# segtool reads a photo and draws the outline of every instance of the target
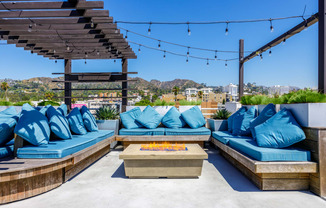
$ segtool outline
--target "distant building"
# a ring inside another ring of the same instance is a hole
[[[168,102],[175,102],[175,95],[171,93],[169,94],[163,94],[162,96],[162,100]],[[178,94],[177,96],[177,100],[185,100],[186,98],[187,97],[181,94]]]
[[[205,102],[213,101],[219,103],[223,103],[223,100],[226,101],[226,93],[218,93],[218,94],[211,92],[207,93],[204,93],[203,96],[202,101]]]
[[[197,95],[198,91],[198,89],[196,88],[186,88],[185,90],[185,94],[186,96]]]
[[[230,84],[224,87],[223,91],[228,94],[229,98],[230,96],[232,100],[229,101],[237,101],[238,99],[238,86],[231,83]]]
[[[286,86],[274,85],[275,86],[270,87],[268,91],[269,94],[272,95],[276,95],[274,94],[281,95],[286,94],[290,92],[291,90],[290,86]]]

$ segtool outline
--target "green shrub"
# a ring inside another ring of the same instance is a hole
[[[13,104],[11,102],[7,101],[0,101],[0,106],[12,106]]]
[[[195,105],[201,105],[202,101],[201,100],[195,101],[180,100],[179,103],[180,106]]]
[[[116,108],[109,106],[106,106],[102,107],[96,110],[96,114],[95,115],[98,120],[115,120],[119,118],[119,113],[116,109]]]
[[[307,90],[300,90],[296,92],[291,92],[287,94],[280,96],[269,97],[265,95],[259,95],[251,96],[253,95],[243,96],[241,99],[241,104],[246,105],[265,105],[270,103],[277,104],[281,104],[302,103],[325,103],[326,101],[326,95],[324,94],[319,93],[315,91],[309,89]]]
[[[147,105],[153,106],[153,102],[152,104],[149,100],[145,99],[140,101],[136,103],[135,102],[135,106],[149,106]]]
[[[226,119],[230,117],[232,113],[225,109],[222,109],[217,111],[213,114],[212,118],[215,119]]]
[[[167,102],[163,100],[164,101],[157,99],[159,100],[157,100],[152,104],[155,106],[173,106],[176,104],[173,102]]]
[[[43,101],[39,103],[38,102],[38,106],[45,106],[49,105],[56,106],[60,106],[60,104],[56,102],[52,101]]]
[[[20,101],[22,102],[17,102],[12,105],[17,106],[22,106],[26,103],[29,103],[27,104],[31,105],[33,104],[29,101]]]

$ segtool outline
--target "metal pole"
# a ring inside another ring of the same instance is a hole
[[[72,92],[71,94],[72,83],[70,82],[65,82],[64,85],[64,99],[66,106],[67,104],[68,112],[71,110],[71,100]],[[64,79],[65,81],[69,80],[69,75],[67,74],[71,74],[71,59],[65,59],[64,65],[65,67],[65,72]]]
[[[126,108],[128,101],[128,97],[127,99],[128,93],[128,89],[127,91],[128,85],[127,81],[123,81],[125,82],[122,82],[122,101],[121,112],[126,112]],[[127,75],[128,69],[128,60],[126,59],[122,59],[122,66],[123,80],[127,80],[128,78],[128,73]]]
[[[326,57],[325,50],[326,46],[325,45],[326,41],[325,30],[326,25],[325,22],[325,10],[326,0],[319,0],[319,13],[318,17],[319,21],[318,26],[318,88],[319,92],[324,93],[326,93],[326,74],[325,55]]]
[[[243,95],[243,91],[244,75],[244,59],[243,61],[244,55],[244,41],[245,40],[241,39],[239,41],[239,101]]]

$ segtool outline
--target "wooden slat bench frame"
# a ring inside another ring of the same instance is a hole
[[[112,136],[92,146],[73,154],[60,159],[11,159],[7,161],[0,161],[0,164],[17,164],[16,167],[5,170],[0,170],[0,204],[8,203],[38,195],[53,189],[59,186],[70,179],[102,157],[103,156],[110,152],[110,144],[115,141],[115,136]]]
[[[211,140],[213,144],[219,148],[221,155],[225,157],[228,160],[246,176],[261,190],[309,190],[310,184],[310,175],[318,173],[318,164],[315,162],[266,162],[258,161],[251,159],[228,146],[212,138]]]
[[[210,135],[179,135],[181,136],[167,135],[147,136],[133,136],[117,135],[116,137],[116,141],[121,141],[123,145],[124,149],[130,145],[131,144],[145,144],[153,142],[162,142],[183,143],[199,144],[201,147],[204,147],[204,142],[210,140]]]

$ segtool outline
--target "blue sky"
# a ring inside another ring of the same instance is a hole
[[[136,21],[207,21],[230,20],[270,18],[301,15],[306,4],[306,16],[316,13],[318,9],[318,0],[275,0],[271,1],[253,0],[232,0],[224,1],[209,0],[205,1],[187,0],[182,1],[170,0],[104,0],[106,9],[108,9],[115,20]],[[268,56],[268,53],[263,54],[263,62],[258,57],[253,59],[245,64],[245,82],[255,82],[260,85],[292,85],[302,87],[317,87],[317,56],[318,36],[317,31],[318,23],[288,40],[285,45],[279,45],[272,49],[272,56]],[[300,22],[301,19],[273,21],[274,33],[269,32],[269,22],[257,23],[229,24],[229,35],[225,36],[225,24],[217,25],[191,25],[191,37],[187,33],[187,27],[183,25],[153,25],[151,37],[196,47],[224,50],[238,50],[238,43],[241,38],[245,40],[245,50],[254,50],[286,31]],[[139,58],[129,61],[129,71],[135,71],[139,72],[138,76],[147,80],[156,79],[163,81],[172,80],[176,78],[191,79],[197,82],[209,85],[225,85],[229,83],[238,83],[238,61],[229,62],[226,70],[225,62],[211,61],[208,67],[205,60],[190,59],[187,65],[185,57],[180,57],[167,54],[165,61],[162,52],[142,48],[142,52],[138,54],[138,46],[130,44]],[[23,79],[40,76],[50,77],[52,72],[63,72],[63,62],[60,61],[56,64],[52,61],[14,46],[0,44],[0,58],[1,64],[0,79],[4,78]],[[73,72],[89,71],[100,72],[121,71],[120,62],[115,63],[111,60],[89,60],[86,65],[82,61],[73,61]],[[120,26],[147,36],[148,25],[136,25],[118,24]],[[128,33],[128,39],[142,44],[157,47],[157,42]],[[186,49],[161,43],[161,49],[186,54]],[[196,51],[190,50],[191,55],[214,58],[214,53],[210,52]],[[221,58],[235,58],[239,54],[217,54]]]

